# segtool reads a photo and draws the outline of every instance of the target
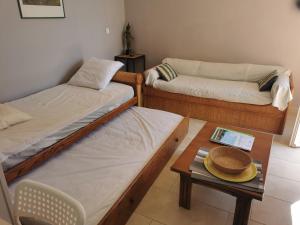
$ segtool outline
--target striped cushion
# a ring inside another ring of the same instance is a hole
[[[169,64],[165,63],[163,64],[162,64],[156,67],[156,71],[157,70],[159,74],[161,79],[166,81],[170,81],[176,78],[177,77],[177,73],[174,70]]]
[[[257,82],[259,87],[259,91],[269,91],[271,90],[273,85],[276,81],[278,78],[278,74],[277,70],[275,70],[273,71],[265,77],[262,79],[258,81]]]

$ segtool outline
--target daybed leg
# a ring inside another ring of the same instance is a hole
[[[136,79],[136,93],[138,100],[138,106],[141,107],[143,106],[142,91],[143,78],[142,74],[137,74]]]

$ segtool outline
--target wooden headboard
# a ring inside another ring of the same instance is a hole
[[[112,80],[115,82],[123,83],[132,86],[135,90],[135,95],[137,96],[138,100],[138,106],[142,106],[142,89],[143,79],[143,75],[139,73],[134,73],[119,71],[113,78]]]

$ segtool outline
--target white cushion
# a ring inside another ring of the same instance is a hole
[[[197,76],[209,78],[214,79],[226,80],[243,81],[255,82],[263,78],[270,73],[275,70],[277,70],[279,74],[284,74],[288,72],[288,70],[282,67],[278,66],[263,65],[245,64],[216,63],[210,62],[199,61],[178,59],[172,58],[167,58],[163,60],[163,63],[167,63],[171,65],[178,74],[193,76]]]
[[[29,120],[33,118],[29,115],[10,106],[4,104],[0,104],[0,130],[5,129],[16,124],[28,121]]]
[[[105,60],[101,60],[93,57],[84,63],[83,65],[77,72],[70,80],[70,81],[67,83],[71,85],[85,87],[100,90],[100,89],[104,89],[110,82],[113,77],[116,73],[123,65],[123,63],[117,61]]]
[[[173,93],[177,93],[186,95],[191,96],[200,97],[210,99],[215,99],[230,102],[251,104],[258,105],[267,105],[272,103],[272,98],[270,92],[261,92],[259,91],[257,83],[252,82],[236,81],[221,80],[204,78],[200,77],[179,75],[178,77],[171,81],[167,82],[159,79],[154,82],[153,86],[154,88]]]
[[[157,67],[152,67],[154,68],[149,69],[144,72],[145,77],[146,81],[145,79],[145,84],[148,85],[152,86],[155,81],[159,79],[159,74],[157,70],[155,68]]]

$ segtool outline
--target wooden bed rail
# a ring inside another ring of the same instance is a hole
[[[143,79],[143,75],[139,73],[133,73],[121,71],[120,71],[116,73],[112,80],[116,82],[123,83],[131,86],[134,87],[136,96],[137,96],[138,100],[138,106],[142,106],[142,89]]]
[[[137,104],[137,97],[133,98],[107,114],[97,119],[93,122],[70,135],[51,146],[44,149],[40,152],[17,165],[10,169],[5,171],[5,175],[7,183],[11,183],[17,178],[22,176],[28,173],[45,162],[49,159],[56,155],[65,150],[70,146],[77,141],[81,139],[104,124],[108,122],[129,108]]]
[[[119,71],[112,79],[115,82],[126,84],[132,86],[135,90],[135,94],[136,96],[131,99],[117,108],[103,116],[97,119],[93,122],[70,135],[51,146],[46,148],[42,151],[10,169],[5,172],[5,176],[8,183],[10,183],[17,178],[26,174],[36,167],[40,165],[52,157],[64,150],[71,145],[91,132],[120,114],[125,111],[129,108],[135,105],[142,106],[142,90],[143,76],[138,73],[131,73]]]

